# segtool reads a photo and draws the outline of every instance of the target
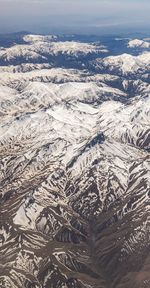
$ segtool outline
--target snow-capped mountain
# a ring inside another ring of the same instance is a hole
[[[150,52],[146,52],[136,56],[134,56],[130,54],[123,54],[115,56],[111,56],[101,59],[103,58],[98,58],[91,63],[91,65],[93,65],[96,70],[102,73],[103,71],[107,71],[107,73],[116,74],[122,76],[129,76],[133,75],[135,78],[137,75],[139,80],[140,74],[144,74],[149,73],[150,67]]]
[[[9,64],[19,64],[31,62],[32,63],[43,63],[51,60],[52,61],[54,57],[61,56],[70,57],[69,60],[87,56],[92,55],[97,55],[103,53],[107,53],[108,51],[104,45],[99,45],[96,43],[83,43],[75,41],[65,41],[65,42],[57,40],[57,37],[53,36],[28,35],[27,35],[23,37],[24,44],[16,44],[11,47],[6,47],[8,48],[1,47],[0,52],[0,62],[2,65]]]
[[[106,56],[100,56],[101,50],[105,49],[111,53],[110,48],[101,43],[73,41],[60,41],[59,36],[25,35],[23,39],[24,43],[1,49],[0,84],[0,242],[0,288],[137,288],[150,288],[150,256],[149,252],[150,234],[150,122],[150,84],[149,80],[150,56],[148,52],[137,55],[125,54]],[[66,54],[71,58],[66,63]]]
[[[128,43],[128,47],[131,48],[142,48],[147,49],[145,48],[150,48],[150,42],[138,39],[133,39],[135,40],[130,40]]]

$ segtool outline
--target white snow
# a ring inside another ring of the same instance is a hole
[[[138,48],[136,47],[141,48],[150,48],[150,42],[145,41],[138,39],[133,39],[135,40],[130,40],[128,43],[128,47],[131,48]]]

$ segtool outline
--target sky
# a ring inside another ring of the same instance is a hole
[[[129,28],[137,31],[143,29],[150,29],[150,0],[0,0],[0,33],[23,31],[46,33],[50,32],[53,33],[92,33],[96,33],[128,30]]]

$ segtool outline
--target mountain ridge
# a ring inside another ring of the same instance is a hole
[[[149,222],[150,174],[150,97],[149,66],[149,52],[136,55],[120,53],[116,56],[97,55],[96,43],[84,43],[77,40],[76,45],[80,56],[77,58],[76,49],[69,50],[69,60],[63,52],[75,43],[62,41],[61,46],[58,38],[52,36],[26,35],[26,39],[31,42],[20,47],[29,47],[37,41],[38,50],[42,43],[42,49],[47,49],[47,41],[58,43],[63,59],[56,55],[42,63],[37,56],[37,63],[29,62],[25,63],[21,60],[25,53],[10,65],[10,61],[1,62],[0,69],[0,232],[0,288],[144,288],[149,288],[150,282],[149,272],[150,266],[149,244],[150,236]],[[94,55],[87,57],[84,47],[94,48]],[[111,48],[102,43],[100,45],[111,53]],[[129,59],[135,64],[128,67]],[[124,46],[129,52],[126,39]]]

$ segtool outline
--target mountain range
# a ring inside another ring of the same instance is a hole
[[[150,38],[138,39],[108,36],[100,38],[71,35],[35,35],[22,33],[7,41],[0,40],[1,45],[0,50],[0,288],[150,288],[150,136]]]

